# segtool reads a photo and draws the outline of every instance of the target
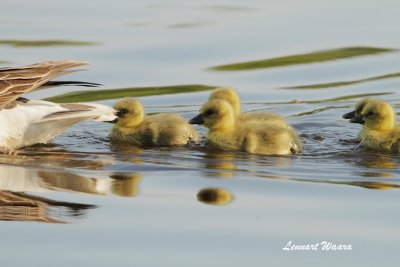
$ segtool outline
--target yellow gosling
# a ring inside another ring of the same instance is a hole
[[[248,122],[235,120],[233,108],[227,101],[219,99],[211,99],[200,108],[200,114],[189,121],[192,124],[202,124],[209,129],[207,136],[208,142],[214,146],[225,150],[244,151],[255,154],[264,154],[269,155],[274,154],[278,154],[282,155],[300,152],[302,147],[300,140],[295,137],[296,135],[294,131],[290,129],[276,125],[271,125],[260,122]]]
[[[350,122],[363,124],[363,128],[360,133],[361,143],[367,148],[382,151],[387,151],[396,153],[400,153],[400,125],[396,124],[396,115],[391,105],[387,102],[380,100],[375,100],[367,103],[359,115],[350,120]]]
[[[161,113],[156,115],[146,116],[142,105],[138,100],[130,98],[125,98],[116,103],[114,107],[117,111],[118,120],[112,129],[109,136],[112,140],[116,140],[130,143],[135,145],[148,147],[149,146],[175,146],[184,145],[192,141],[198,141],[198,137],[197,133],[192,126],[187,123],[182,117],[176,114],[168,113]]]
[[[253,121],[262,121],[269,124],[276,124],[283,127],[291,128],[286,119],[282,116],[278,114],[269,112],[241,113],[240,99],[238,95],[234,89],[230,88],[218,88],[211,93],[209,100],[215,99],[219,99],[227,101],[232,107],[234,114],[234,118],[240,121],[244,121],[248,122]]]

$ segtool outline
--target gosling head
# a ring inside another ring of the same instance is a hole
[[[134,127],[141,123],[143,121],[144,117],[144,110],[142,105],[138,100],[130,98],[124,98],[116,103],[113,108],[117,111],[116,115],[118,116],[118,120],[116,124],[117,126],[122,127]]]
[[[355,110],[352,111],[344,114],[343,115],[342,117],[345,119],[352,119],[355,117],[360,115],[361,113],[361,112],[366,105],[371,102],[375,101],[377,100],[372,98],[366,97],[368,98],[364,98],[357,103],[355,107]]]
[[[372,130],[381,131],[388,131],[394,129],[396,119],[394,111],[392,107],[389,103],[382,101],[374,101],[365,105],[360,115],[353,118],[349,122],[364,124],[364,126]]]
[[[240,101],[239,97],[234,89],[230,88],[218,88],[212,92],[209,98],[209,100],[215,99],[219,99],[227,101],[232,107],[234,114],[234,115],[236,119],[239,115],[240,111]]]
[[[193,118],[188,122],[191,124],[204,124],[205,127],[215,130],[220,129],[225,129],[234,126],[234,113],[231,105],[227,101],[219,99],[212,99],[203,105],[200,110],[200,114]]]

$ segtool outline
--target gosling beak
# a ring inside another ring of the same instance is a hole
[[[120,118],[123,116],[122,111],[119,111],[115,113],[116,116]]]
[[[350,119],[351,124],[352,123],[355,123],[364,124],[365,122],[362,115],[357,115],[359,116],[356,116]]]
[[[118,118],[115,118],[115,119],[111,121],[106,121],[109,123],[110,123],[114,124],[118,122]]]
[[[345,119],[351,119],[355,117],[355,111],[353,111],[343,114],[343,116],[341,116]]]
[[[198,124],[200,125],[204,123],[203,117],[202,114],[200,114],[198,115],[190,120],[189,119],[189,124]]]

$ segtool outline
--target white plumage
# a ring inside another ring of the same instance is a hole
[[[14,150],[22,147],[40,143],[46,143],[69,127],[79,122],[87,120],[104,121],[112,121],[116,119],[115,110],[105,105],[88,103],[78,103],[58,104],[46,101],[36,100],[29,100],[21,98],[23,94],[48,85],[48,81],[56,77],[79,70],[70,68],[88,64],[86,62],[72,61],[50,61],[24,67],[16,68],[0,68],[0,148],[5,151]]]

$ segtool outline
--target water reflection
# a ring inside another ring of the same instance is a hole
[[[272,68],[305,64],[330,61],[341,59],[364,56],[377,54],[382,53],[386,53],[395,51],[395,49],[391,49],[375,47],[344,47],[341,48],[326,50],[317,51],[306,53],[291,55],[260,60],[248,61],[231,64],[215,66],[210,68],[211,70],[218,71],[243,71],[261,69],[268,68]]]
[[[399,185],[386,182],[369,182],[363,181],[365,182],[355,182],[349,183],[349,184],[362,187],[367,189],[382,190],[396,189],[400,188],[400,186]]]
[[[289,169],[292,165],[292,158],[289,156],[268,156],[248,154],[249,153],[234,151],[227,151],[215,149],[216,150],[210,148],[206,150],[202,158],[204,168],[202,168],[204,174],[210,177],[223,178],[230,178],[245,173],[247,175],[266,178],[281,179],[286,179],[278,174],[280,169]]]
[[[119,174],[112,174],[108,178],[108,174],[104,177],[93,177],[92,172],[85,175],[72,172],[40,168],[39,170],[35,168],[3,164],[0,164],[0,190],[5,190],[13,192],[43,192],[58,191],[90,194],[103,195],[115,194],[121,196],[135,196],[137,193],[137,186],[141,179],[141,175],[137,173]]]
[[[112,180],[111,187],[111,191],[113,194],[125,197],[133,197],[137,195],[139,191],[138,189],[138,185],[142,178],[141,175],[137,174],[138,173],[134,173],[132,174],[116,174],[109,176]]]
[[[325,83],[302,85],[285,87],[283,88],[290,89],[323,89],[328,88],[345,86],[352,85],[360,83],[377,81],[382,80],[388,79],[399,78],[400,77],[400,73],[398,72],[394,72],[396,73],[391,73],[383,75],[375,76],[361,79],[345,81],[341,81]]]
[[[204,166],[205,174],[212,177],[225,178],[232,178],[235,174],[236,166],[234,162],[235,156],[234,152],[216,150],[214,151],[207,151],[204,157]]]
[[[0,220],[13,221],[31,221],[53,223],[67,223],[65,218],[72,219],[72,218],[76,219],[86,214],[89,209],[97,208],[95,205],[57,201],[24,193],[12,192],[0,190]]]
[[[227,190],[222,188],[204,188],[198,192],[197,197],[198,201],[199,201],[205,204],[214,205],[226,205],[232,202],[234,198],[232,194]]]
[[[111,155],[103,154],[88,154],[77,152],[66,151],[57,146],[50,144],[46,145],[40,145],[32,146],[18,152],[18,155],[10,157],[0,153],[0,164],[8,164],[17,166],[38,167],[64,170],[66,168],[71,168],[95,170],[102,170],[107,166],[113,165],[114,159]]]
[[[372,151],[367,151],[368,153],[363,154],[357,162],[358,165],[362,166],[365,171],[359,173],[361,176],[366,177],[389,178],[391,178],[394,176],[392,172],[396,170],[399,162],[396,158],[389,154],[380,153],[376,153]]]
[[[88,210],[96,207],[95,205],[87,204],[58,201],[24,193],[25,192],[48,192],[55,191],[103,195],[108,195],[112,194],[125,197],[132,197],[138,195],[138,185],[141,179],[141,175],[137,173],[121,174],[111,174],[110,177],[93,177],[90,173],[86,176],[72,172],[51,169],[47,169],[43,167],[38,168],[5,164],[0,164],[0,220],[36,221],[40,222],[65,223],[73,219],[79,218],[86,214]]]
[[[110,148],[117,156],[118,154],[118,159],[136,164],[141,164],[143,163],[141,158],[140,155],[142,155],[144,151],[142,148],[129,144],[122,142],[116,141],[112,141],[112,144]]]

